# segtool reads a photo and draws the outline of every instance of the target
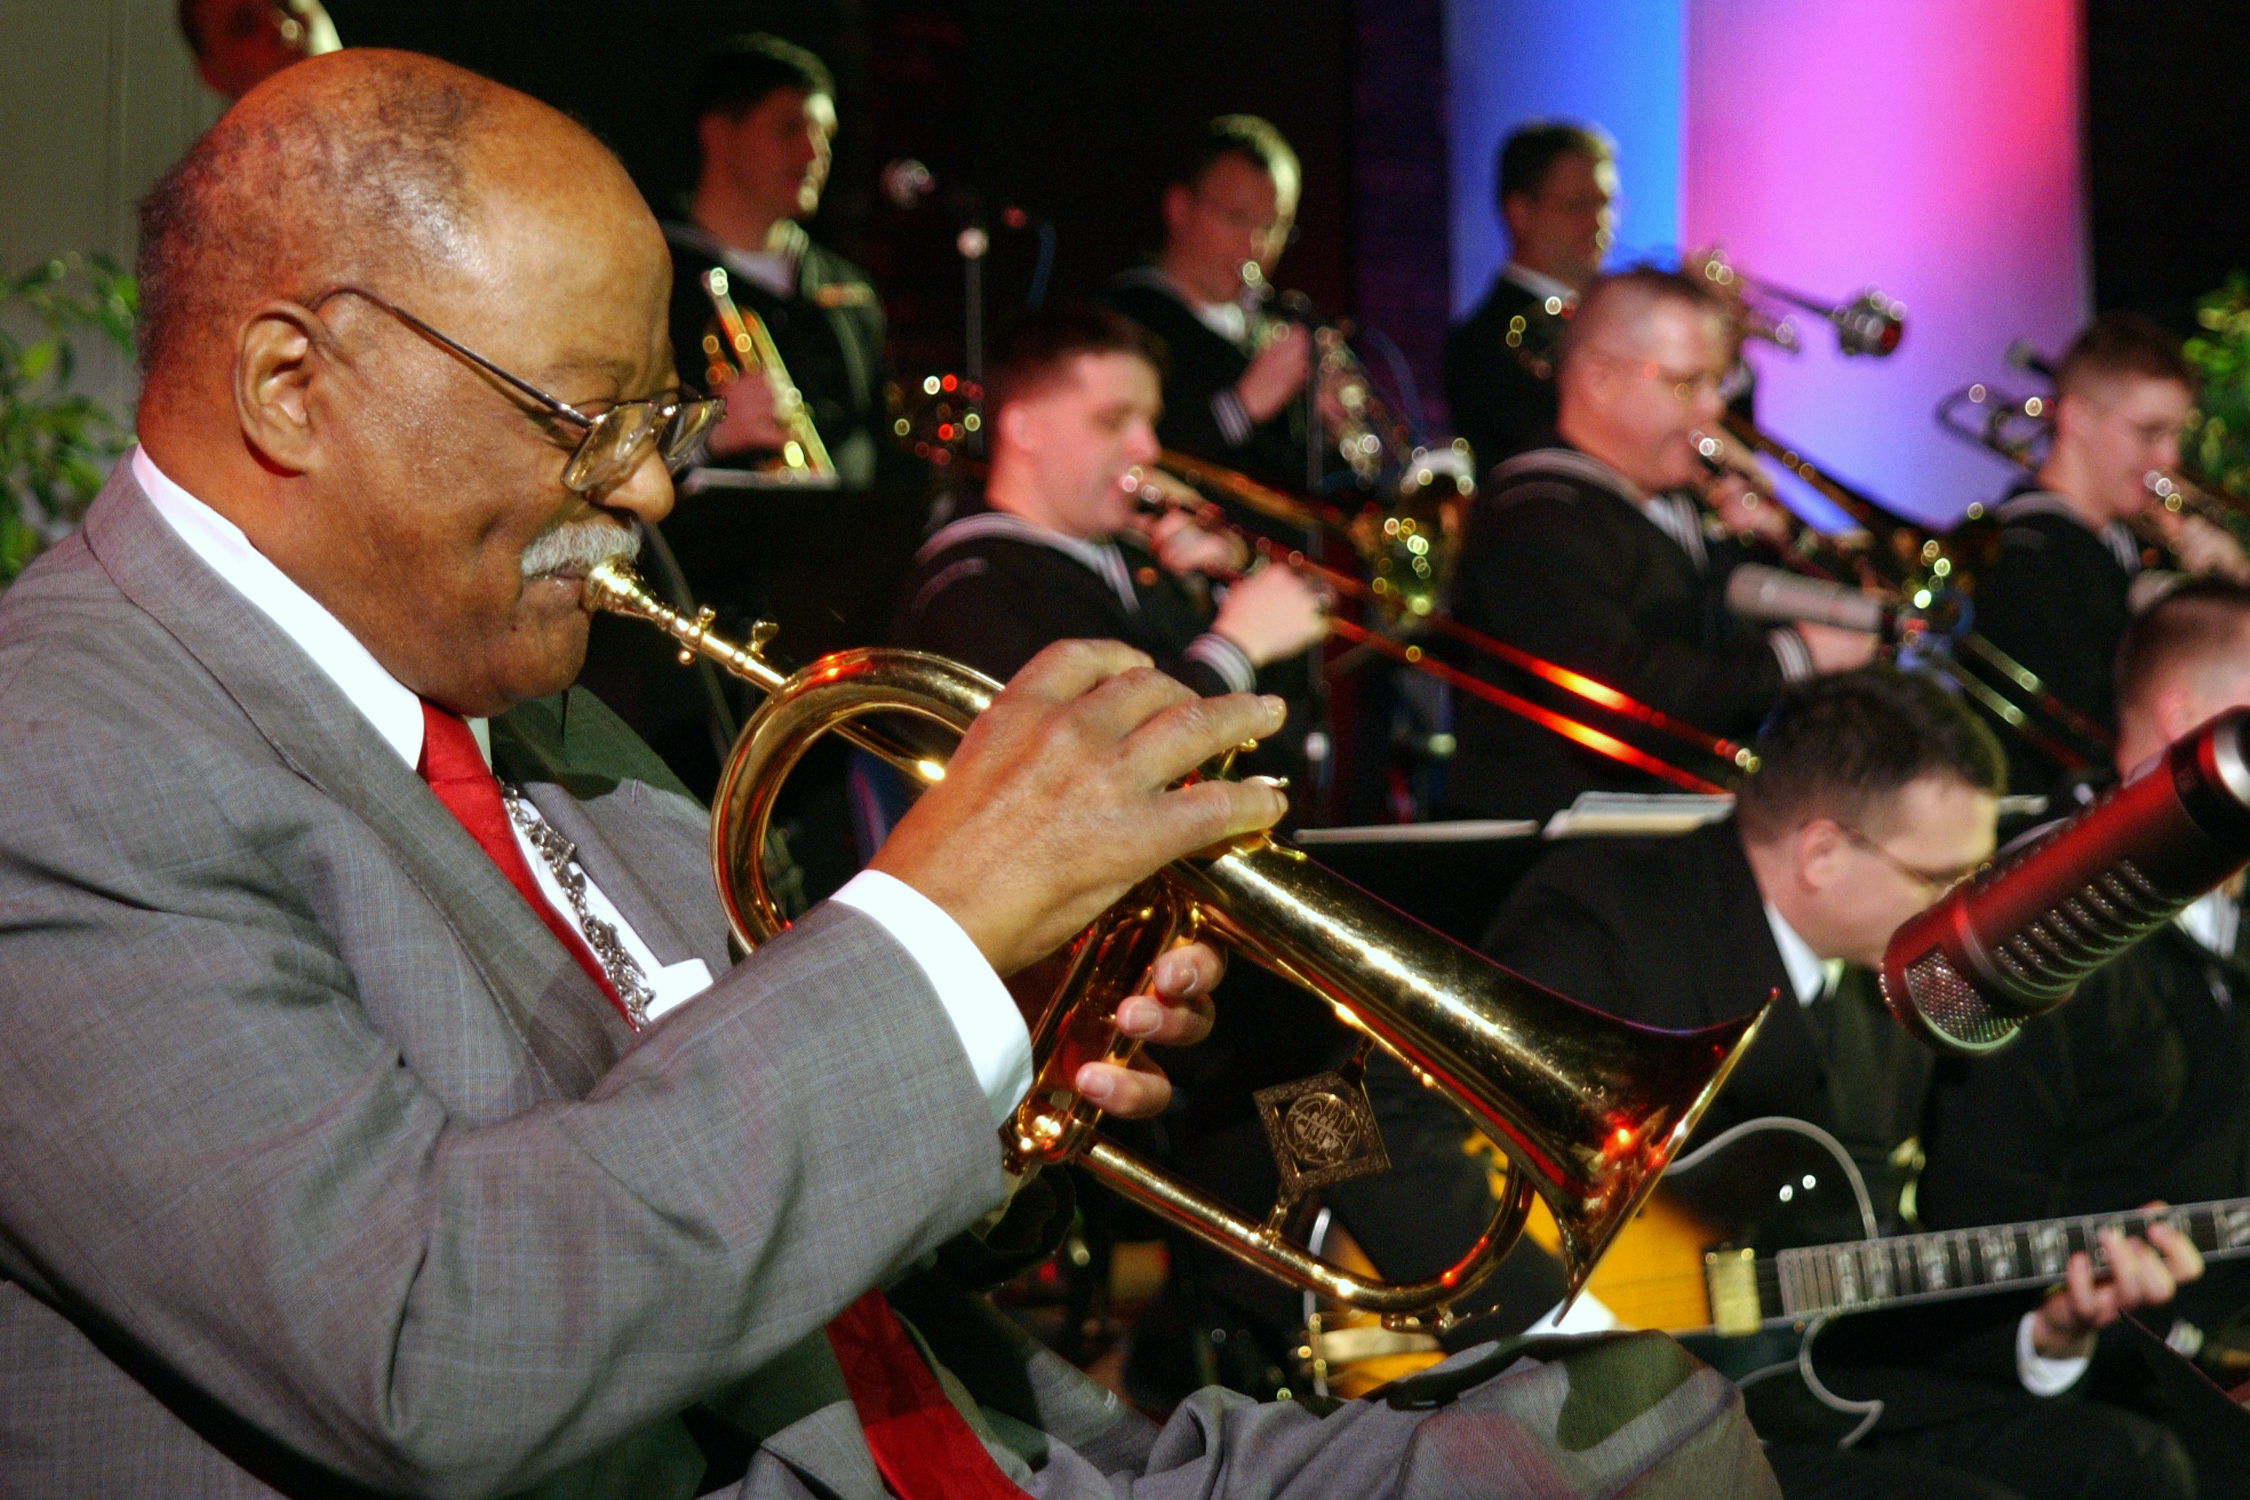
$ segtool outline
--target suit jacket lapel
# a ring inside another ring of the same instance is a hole
[[[1712,859],[1707,872],[1721,919],[1709,929],[1716,948],[1703,971],[1726,982],[1731,997],[1738,994],[1753,1007],[1773,991],[1779,991],[1763,1028],[1743,1066],[1746,1073],[1763,1080],[1768,1099],[1801,1094],[1803,1104],[1818,1098],[1820,1090],[1812,1081],[1824,1073],[1822,1049],[1801,1004],[1797,1000],[1733,820],[1728,818],[1690,836],[1704,839]],[[1714,1009],[1714,1018],[1742,1014],[1746,1008],[1738,1001]],[[1801,1089],[1785,1087],[1784,1080],[1807,1080]],[[1750,1079],[1738,1076],[1738,1086]]]
[[[209,569],[162,520],[121,463],[86,518],[85,533],[91,551],[121,591],[162,625],[196,658],[290,767],[363,820],[388,846],[453,930],[532,1055],[565,1096],[583,1094],[607,1071],[632,1038],[626,1024],[471,837],[333,683],[278,627]]]

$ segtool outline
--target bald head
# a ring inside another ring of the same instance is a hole
[[[629,547],[626,520],[659,517],[672,501],[662,462],[649,459],[582,494],[561,481],[590,413],[677,387],[666,331],[670,261],[660,230],[618,161],[581,127],[539,102],[432,58],[353,49],[299,63],[251,91],[157,186],[143,207],[144,385],[138,432],[149,457],[335,615],[397,679],[424,697],[474,715],[559,689],[575,676],[585,648],[584,547],[555,545],[575,535]]]
[[[2119,731],[2116,759],[2119,771],[2127,771],[2223,710],[2250,704],[2250,589],[2214,580],[2198,580],[2173,589],[2135,620],[2122,644],[2116,666]]]
[[[1722,307],[1696,283],[1669,272],[1638,268],[1595,280],[1567,326],[1557,376],[1558,432],[1573,446],[1605,462],[1643,490],[1654,493],[1687,484],[1700,474],[1693,434],[1716,421],[1723,407],[1717,391],[1732,361],[1732,344]]]
[[[645,211],[616,159],[579,125],[540,102],[434,58],[380,49],[351,49],[311,60],[275,76],[243,98],[156,184],[141,205],[141,348],[146,400],[161,409],[188,390],[210,390],[232,353],[235,332],[254,308],[274,298],[306,302],[343,283],[380,287],[399,298],[474,270],[499,196],[553,195],[552,209]]]

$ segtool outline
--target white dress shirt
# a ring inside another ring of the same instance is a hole
[[[388,672],[336,618],[250,544],[240,529],[176,484],[137,446],[130,456],[135,478],[159,515],[198,557],[305,652],[409,767],[419,767],[423,737],[423,701]],[[1029,1033],[1010,995],[969,938],[943,910],[907,885],[879,872],[863,871],[832,897],[879,922],[920,964],[959,1035],[998,1126],[1031,1087],[1031,1057]],[[611,924],[654,994],[647,1013],[654,1020],[709,988],[714,979],[700,958],[664,965],[589,877],[583,889],[590,914]],[[574,928],[579,919],[554,870],[523,827],[510,827],[545,900]],[[489,765],[489,736],[485,720],[468,721]]]
[[[1822,959],[1771,903],[1766,903],[1764,910],[1798,1004],[1807,1008],[1824,995],[1833,993],[1846,967],[1842,959]],[[2090,1357],[2053,1359],[2038,1354],[2032,1340],[2037,1311],[2026,1313],[2019,1324],[2016,1342],[2016,1368],[2023,1387],[2032,1394],[2043,1397],[2061,1394],[2076,1384],[2090,1366]]]

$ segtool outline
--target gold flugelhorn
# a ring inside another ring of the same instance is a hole
[[[1404,1328],[1440,1329],[1518,1238],[1535,1195],[1546,1198],[1557,1222],[1572,1296],[1637,1209],[1754,1037],[1764,1013],[1692,1032],[1668,1032],[1616,1020],[1522,979],[1395,910],[1270,837],[1256,834],[1175,863],[1138,887],[1078,938],[1065,979],[1034,1031],[1035,1086],[1000,1134],[1005,1160],[1019,1170],[1076,1161],[1121,1193],[1258,1269]],[[1207,933],[1328,1002],[1370,1045],[1382,1047],[1459,1105],[1509,1159],[1509,1190],[1487,1229],[1450,1269],[1411,1283],[1371,1282],[1308,1251],[1283,1233],[1300,1194],[1387,1164],[1355,1067],[1263,1091],[1257,1097],[1282,1169],[1282,1198],[1256,1223],[1096,1134],[1099,1113],[1070,1084],[1084,1060],[1129,1060],[1137,1046],[1117,1034],[1114,1007],[1141,989],[1151,963],[1178,939]],[[763,658],[768,625],[741,645],[714,637],[708,610],[691,618],[663,605],[620,563],[603,562],[585,580],[585,605],[653,623],[677,643],[683,663],[702,656],[769,694],[732,749],[715,798],[711,845],[715,878],[736,939],[753,948],[787,925],[764,878],[765,837],[782,781],[819,735],[834,732],[883,757],[925,785],[943,777],[942,755],[894,726],[903,718],[959,735],[1001,689],[984,675],[928,653],[870,647],[834,653],[787,677]]]
[[[786,437],[773,462],[754,469],[698,469],[703,484],[736,487],[833,487],[838,481],[834,465],[809,410],[761,316],[740,307],[732,297],[729,273],[722,267],[712,267],[699,281],[714,309],[716,327],[704,335],[703,350],[707,359],[707,383],[713,391],[749,374],[762,374],[772,392],[776,417]]]

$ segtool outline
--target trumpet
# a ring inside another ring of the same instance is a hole
[[[689,482],[694,487],[833,487],[838,482],[835,467],[799,388],[794,383],[770,331],[756,312],[742,309],[731,296],[730,277],[724,267],[712,267],[699,280],[714,310],[715,325],[703,338],[709,388],[715,391],[749,374],[763,374],[772,392],[776,415],[786,438],[773,462],[754,469],[697,469]]]
[[[1464,446],[1457,465],[1445,456],[1453,450],[1416,443],[1413,424],[1379,394],[1352,343],[1355,327],[1349,318],[1323,318],[1300,293],[1278,291],[1254,259],[1240,266],[1240,299],[1250,321],[1253,343],[1262,349],[1295,322],[1309,328],[1313,347],[1313,389],[1333,399],[1334,417],[1325,419],[1315,401],[1307,423],[1327,438],[1361,490],[1392,488],[1398,501],[1409,502],[1434,483],[1452,481],[1463,496],[1474,491]],[[1308,467],[1308,488],[1318,487],[1319,473]]]
[[[1830,302],[1745,273],[1732,265],[1718,245],[1682,258],[1681,273],[1700,278],[1739,307],[1743,335],[1768,342],[1793,354],[1801,352],[1802,340],[1791,314],[1776,312],[1763,298],[1816,314],[1833,328],[1842,355],[1888,358],[1902,342],[1905,323],[1904,305],[1871,285],[1846,302]]]
[[[1639,1206],[1754,1038],[1764,1013],[1691,1032],[1669,1032],[1612,1019],[1513,975],[1361,891],[1263,833],[1178,861],[1131,892],[1076,940],[1064,980],[1034,1030],[1035,1086],[1000,1132],[1003,1161],[1021,1171],[1075,1161],[1125,1196],[1259,1270],[1408,1330],[1443,1331],[1456,1303],[1485,1279],[1520,1234],[1535,1197],[1546,1199],[1559,1225],[1571,1297]],[[1083,1061],[1134,1056],[1112,1020],[1116,1006],[1139,989],[1155,959],[1175,942],[1207,933],[1325,1000],[1364,1040],[1345,1069],[1260,1092],[1257,1099],[1281,1168],[1283,1191],[1269,1213],[1254,1221],[1098,1135],[1099,1113],[1070,1082]],[[655,625],[678,645],[682,662],[706,659],[769,694],[736,743],[720,779],[710,837],[713,869],[733,934],[748,949],[772,939],[787,925],[766,880],[762,851],[782,781],[817,736],[831,731],[878,754],[924,785],[943,778],[943,755],[896,724],[899,720],[961,734],[1001,689],[978,672],[921,652],[865,648],[835,653],[788,677],[764,659],[773,628],[761,624],[743,644],[714,636],[710,610],[689,617],[662,604],[612,560],[589,572],[583,603]],[[1417,1282],[1377,1282],[1320,1258],[1284,1233],[1304,1193],[1387,1165],[1357,1067],[1378,1046],[1454,1101],[1499,1146],[1509,1165],[1506,1197],[1485,1230],[1450,1269]]]
[[[1702,281],[1727,301],[1740,337],[1767,343],[1793,356],[1803,351],[1804,341],[1793,314],[1775,309],[1774,303],[1813,313],[1833,328],[1840,354],[1887,359],[1901,344],[1905,327],[1905,305],[1871,285],[1847,301],[1831,302],[1743,272],[1716,246],[1681,257],[1677,269],[1681,275]],[[1552,295],[1511,319],[1502,339],[1521,365],[1540,380],[1552,379],[1564,330],[1575,311],[1575,301]]]

